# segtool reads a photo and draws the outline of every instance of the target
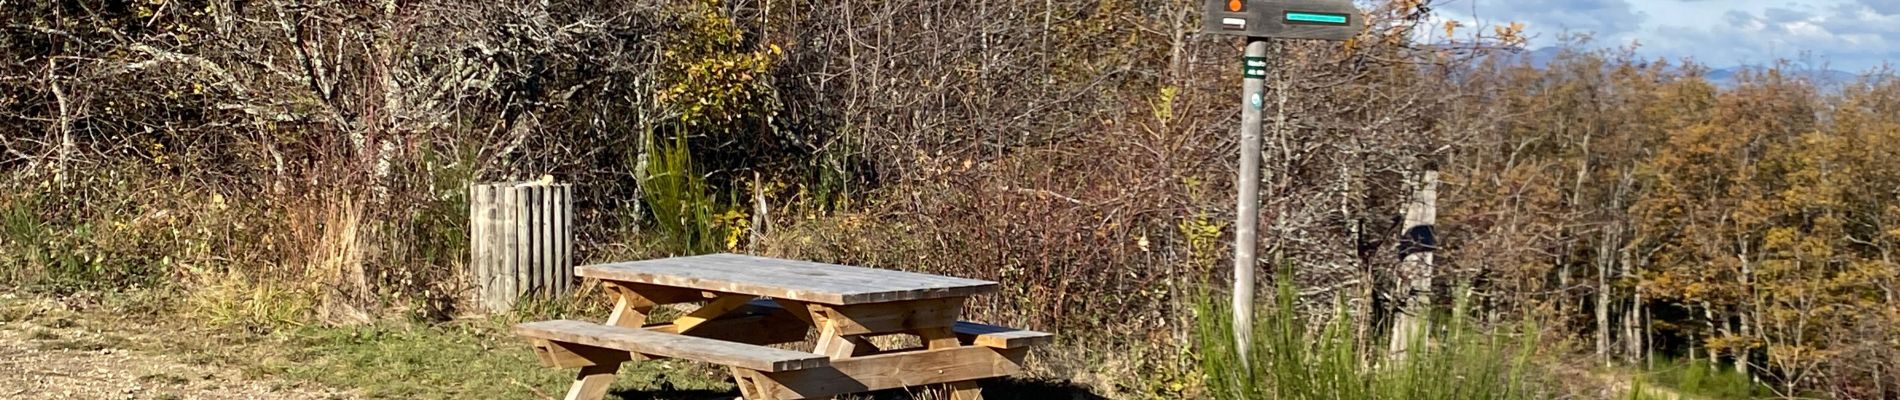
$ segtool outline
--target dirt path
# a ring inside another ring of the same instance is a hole
[[[249,379],[237,370],[191,362],[191,356],[133,349],[139,344],[161,339],[127,326],[110,326],[78,318],[62,303],[17,298],[0,294],[0,399],[352,399],[348,393],[269,379]]]

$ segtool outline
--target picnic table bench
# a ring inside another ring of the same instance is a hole
[[[589,400],[602,398],[622,363],[644,359],[675,358],[727,366],[745,400],[829,398],[838,395],[904,387],[943,384],[956,400],[981,399],[977,380],[1017,374],[1029,348],[1051,342],[1052,334],[960,321],[965,298],[998,290],[994,282],[888,270],[728,254],[708,255],[577,267],[577,276],[598,279],[616,303],[606,323],[565,320],[531,322],[517,325],[514,332],[530,339],[541,362],[549,367],[581,369],[566,398],[570,400]],[[668,323],[650,325],[646,319],[657,307],[684,303],[705,303]],[[868,338],[893,334],[916,335],[921,347],[881,350]],[[767,346],[803,342],[814,329],[818,340],[809,352]]]

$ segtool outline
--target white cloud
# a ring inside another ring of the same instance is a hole
[[[1629,2],[1622,0],[1450,0],[1442,3],[1441,9],[1455,19],[1470,21],[1480,17],[1496,20],[1523,22],[1531,29],[1544,32],[1595,32],[1601,34],[1614,34],[1632,31],[1640,28],[1648,16],[1636,11]]]
[[[1469,22],[1525,22],[1537,37],[1532,46],[1554,45],[1563,33],[1594,32],[1592,46],[1621,46],[1631,43],[1640,43],[1642,53],[1652,57],[1690,58],[1715,67],[1770,63],[1782,59],[1830,63],[1834,69],[1865,70],[1891,60],[1900,62],[1900,0],[1452,0],[1442,4],[1443,17]]]
[[[1859,3],[1865,6],[1869,9],[1880,14],[1889,16],[1900,15],[1900,0],[1859,0]]]

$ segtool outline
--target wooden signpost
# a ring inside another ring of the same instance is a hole
[[[1264,88],[1270,65],[1268,58],[1268,41],[1272,39],[1300,39],[1342,41],[1354,37],[1364,29],[1364,18],[1350,0],[1206,0],[1203,34],[1247,36],[1245,55],[1242,59],[1243,85],[1240,168],[1239,173],[1234,267],[1233,327],[1239,359],[1248,366],[1248,352],[1251,341],[1258,220],[1262,113],[1265,105]]]

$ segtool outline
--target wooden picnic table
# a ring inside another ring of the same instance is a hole
[[[577,276],[598,279],[616,301],[611,315],[604,324],[578,321],[543,321],[517,325],[516,332],[534,340],[536,352],[547,366],[582,369],[566,397],[571,400],[602,398],[622,362],[652,358],[681,358],[727,366],[745,399],[802,399],[922,385],[944,385],[956,400],[981,399],[977,380],[1017,374],[1028,348],[1051,341],[1050,334],[961,321],[961,312],[967,297],[997,291],[995,282],[898,271],[728,254],[579,266]],[[667,324],[649,324],[647,319],[658,306],[682,303],[704,303]],[[880,350],[868,338],[894,334],[915,335],[921,347]],[[818,336],[809,352],[776,348],[765,345],[804,342],[813,330]]]

